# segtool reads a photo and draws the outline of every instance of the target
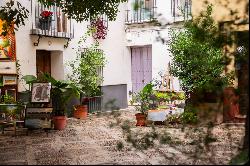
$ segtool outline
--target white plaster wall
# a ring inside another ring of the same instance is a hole
[[[34,15],[32,17],[30,12],[29,18],[25,22],[25,26],[21,26],[16,33],[16,55],[19,62],[21,66],[21,75],[36,75],[36,50],[45,50],[52,51],[51,64],[52,76],[58,79],[66,79],[67,72],[69,74],[69,69],[66,64],[69,61],[77,57],[73,48],[76,48],[79,40],[85,33],[87,29],[88,22],[76,23],[78,22],[73,21],[74,27],[74,37],[69,43],[68,48],[64,49],[64,44],[66,44],[67,40],[60,38],[43,37],[41,38],[38,46],[34,46],[33,43],[37,41],[38,36],[34,35],[30,35],[30,31],[32,27],[32,19],[34,23]],[[103,49],[106,55],[107,63],[104,69],[104,81],[103,86],[107,85],[128,84],[131,79],[131,70],[130,62],[129,49],[126,47],[125,40],[124,22],[125,18],[124,9],[126,4],[121,4],[119,7],[120,12],[118,13],[116,21],[109,21],[108,34],[105,40],[100,40],[100,48]],[[31,1],[27,0],[20,0],[21,4],[28,9],[32,8],[31,7]],[[27,85],[20,81],[19,86],[19,91],[23,91]],[[84,45],[89,46],[93,41],[92,37],[89,37]],[[33,2],[33,6],[35,5]]]
[[[64,78],[64,72],[63,68],[64,70],[63,59],[63,52],[61,51],[52,51],[51,54],[51,74],[55,79],[59,80],[63,80]]]
[[[125,11],[124,9],[126,4],[121,4],[119,7],[119,11],[120,11],[117,16],[116,21],[109,21],[107,36],[105,40],[100,40],[100,45],[106,55],[107,63],[105,68],[104,69],[104,80],[103,85],[127,84],[130,77],[130,68],[128,64],[131,62],[129,61],[130,57],[126,55],[128,51],[126,47],[125,38],[125,27],[124,23],[125,17]]]
[[[131,47],[132,46],[137,46],[152,45],[152,78],[159,81],[161,78],[159,74],[159,72],[165,73],[167,69],[168,63],[171,62],[171,54],[168,49],[169,49],[169,47],[166,43],[162,43],[160,40],[156,40],[159,35],[164,38],[166,41],[170,40],[169,32],[171,27],[167,26],[165,29],[161,29],[158,27],[153,27],[139,28],[135,27],[127,29],[126,38],[127,42],[127,46]],[[174,88],[177,92],[181,89],[180,88],[179,82],[177,78],[174,78],[173,82]],[[158,33],[159,30],[159,34]]]

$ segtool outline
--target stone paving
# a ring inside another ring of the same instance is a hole
[[[81,120],[72,118],[68,118],[67,128],[62,131],[58,131],[52,130],[48,135],[43,131],[39,130],[31,132],[27,137],[24,132],[18,131],[16,138],[11,131],[0,134],[0,164],[4,165],[82,165],[153,165],[160,164],[164,165],[181,164],[228,164],[231,158],[236,155],[242,144],[242,139],[244,135],[244,124],[223,124],[213,127],[211,134],[216,138],[216,142],[212,142],[207,146],[202,146],[199,148],[198,144],[193,140],[198,140],[201,130],[207,130],[201,127],[199,129],[193,130],[190,126],[183,129],[179,127],[156,126],[156,131],[159,133],[167,132],[171,136],[172,140],[179,140],[179,143],[171,142],[167,144],[161,144],[156,141],[154,146],[146,150],[140,150],[136,149],[126,141],[122,128],[118,125],[111,127],[110,123],[115,123],[119,118],[120,124],[126,120],[130,120],[132,125],[131,130],[136,133],[146,133],[151,131],[151,127],[135,127],[135,113],[132,107],[121,111],[121,115],[115,118],[114,116],[107,113],[102,115],[89,115],[88,120]],[[118,142],[123,142],[124,147],[118,150],[117,146]]]

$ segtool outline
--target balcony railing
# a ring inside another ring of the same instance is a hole
[[[174,16],[174,21],[184,20],[188,20],[191,16],[190,17],[191,13],[191,0],[171,0],[171,14],[173,18]]]
[[[73,27],[71,19],[68,19],[66,15],[64,14],[60,8],[56,6],[46,7],[42,5],[35,0],[31,0],[31,4],[32,8],[31,13],[33,17],[32,20],[32,25],[31,34],[34,35],[38,35],[50,37],[63,38],[70,39],[74,37],[74,27]],[[52,12],[52,16],[48,19],[46,19],[42,18],[41,13],[46,12]]]
[[[136,9],[135,7],[133,7],[130,9],[126,10],[125,23],[129,24],[138,23],[151,22],[156,20],[156,8],[157,10],[156,4],[156,0],[134,0],[134,6],[136,5]]]

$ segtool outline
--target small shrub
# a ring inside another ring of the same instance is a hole
[[[160,143],[163,144],[167,144],[171,142],[171,138],[168,133],[163,133],[165,134],[161,135],[160,139]]]
[[[172,114],[174,115],[169,115],[167,118],[166,122],[169,124],[179,124],[180,122],[180,116],[177,114]]]
[[[198,120],[198,118],[195,112],[191,111],[184,111],[180,116],[181,121],[185,124],[197,124]]]
[[[218,140],[215,138],[209,136],[209,135],[206,135],[205,139],[204,137],[204,144],[207,145],[212,142],[216,142]]]
[[[125,120],[121,126],[122,130],[128,132],[129,134],[130,130],[131,126],[130,126],[129,122],[130,123],[127,119],[126,122]]]
[[[116,146],[117,147],[117,151],[118,149],[119,151],[123,149],[124,147],[124,146],[123,142],[119,141]]]

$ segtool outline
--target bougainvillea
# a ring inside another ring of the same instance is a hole
[[[105,39],[105,38],[107,34],[107,29],[108,29],[106,25],[105,27],[104,20],[100,18],[98,18],[96,19],[91,21],[91,25],[90,25],[92,29],[94,29],[93,35],[94,39]]]

